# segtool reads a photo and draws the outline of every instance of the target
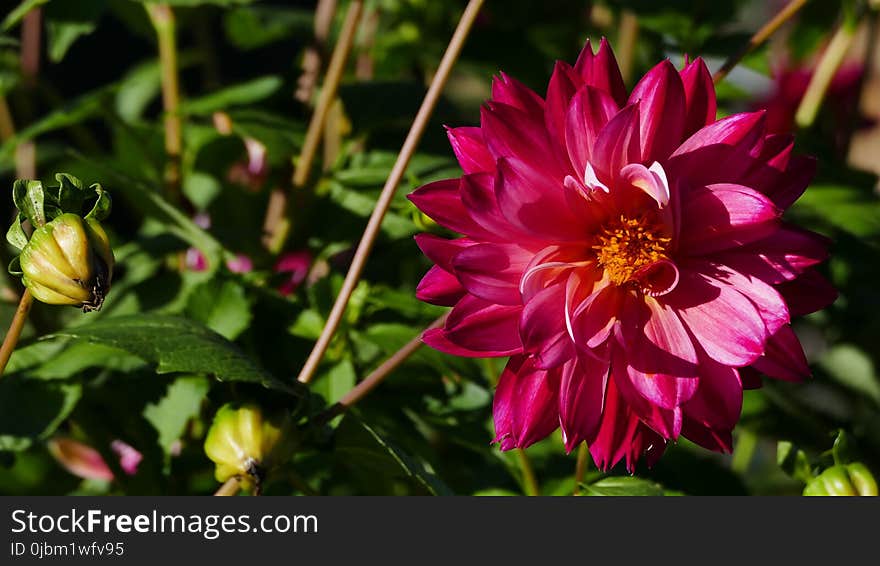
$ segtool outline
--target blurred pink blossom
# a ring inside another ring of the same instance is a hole
[[[285,280],[278,288],[279,291],[282,295],[287,296],[295,292],[305,279],[308,274],[311,263],[313,258],[309,252],[305,250],[289,252],[281,256],[274,267],[274,272],[289,275]]]
[[[94,479],[108,481],[114,479],[114,474],[99,452],[90,446],[69,438],[59,437],[48,441],[48,450],[58,463],[73,475],[85,479]],[[118,439],[111,442],[111,448],[119,457],[120,466],[127,475],[134,475],[143,457],[141,453],[126,443]]]

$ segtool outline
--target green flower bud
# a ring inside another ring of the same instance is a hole
[[[847,465],[836,465],[827,469],[808,483],[803,492],[803,496],[878,496],[878,486],[873,476],[867,468],[861,463],[852,463]]]
[[[254,405],[235,406],[227,403],[217,412],[206,438],[204,448],[207,455],[215,464],[215,477],[217,481],[223,483],[234,477],[238,477],[244,489],[259,488],[267,470],[274,465],[285,426],[284,424],[265,419],[260,408]]]
[[[21,253],[20,261],[24,284],[37,300],[50,304],[79,306],[86,312],[100,309],[111,284],[114,260],[108,237],[98,221],[92,218],[84,219],[72,213],[64,213],[35,231]]]

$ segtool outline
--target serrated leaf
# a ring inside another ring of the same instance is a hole
[[[189,316],[203,323],[209,328],[230,340],[237,338],[250,324],[252,318],[249,302],[242,286],[234,281],[230,280],[224,281],[213,279],[197,286],[190,295],[186,311]]]
[[[80,398],[81,390],[79,385],[34,380],[20,379],[10,376],[0,381],[0,451],[19,451],[27,449],[36,441],[47,438],[71,412]]]
[[[265,387],[299,396],[304,396],[304,386],[296,382],[289,384],[282,382],[267,372],[246,356],[232,343],[200,323],[180,317],[152,314],[134,315],[103,319],[89,324],[63,330],[47,336],[42,339],[65,337],[104,345],[123,350],[155,365],[157,373],[194,373],[211,375],[222,381],[233,381],[259,383]]]
[[[202,402],[209,391],[209,381],[202,376],[181,376],[169,385],[164,397],[156,403],[148,405],[145,409],[143,414],[147,421],[154,427],[158,434],[158,442],[167,458],[173,445],[183,434],[189,421],[198,416]]]
[[[405,453],[360,419],[348,412],[343,419],[336,432],[336,453],[344,463],[348,465],[354,473],[365,474],[376,474],[388,478],[395,478],[408,481],[434,495],[450,495],[454,494],[435,474],[427,470],[421,463]]]

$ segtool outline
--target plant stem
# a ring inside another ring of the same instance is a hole
[[[585,476],[586,471],[589,465],[589,450],[586,443],[581,443],[578,449],[574,480],[575,480],[575,484],[573,492],[574,495],[578,495],[581,490],[581,484]]]
[[[532,466],[528,457],[523,449],[517,449],[517,455],[522,475],[523,487],[524,493],[528,496],[536,496],[540,495],[540,489]]]
[[[636,14],[629,10],[624,10],[621,15],[619,26],[618,41],[618,59],[620,63],[620,70],[624,81],[628,83],[631,77],[636,46],[638,38],[639,26]]]
[[[349,6],[339,38],[333,52],[319,98],[309,124],[299,158],[298,157],[292,179],[293,189],[302,189],[306,185],[321,139],[327,115],[335,98],[354,40],[363,7],[363,0],[353,0]],[[285,192],[281,192],[280,197],[275,195],[270,200],[270,206],[266,216],[264,242],[269,251],[276,254],[282,250],[291,228],[288,212],[289,195]]]
[[[297,88],[294,95],[296,99],[305,104],[311,103],[313,93],[323,61],[323,55],[326,47],[326,43],[337,8],[337,0],[318,0],[315,10],[314,23],[314,40],[305,50],[302,60],[302,73],[298,80]]]
[[[337,402],[314,419],[319,423],[325,423],[342,414],[349,408],[361,400],[377,386],[398,367],[420,348],[422,344],[421,337],[425,331],[442,326],[448,315],[448,312],[438,318],[392,355],[383,362],[364,379],[356,385]]]
[[[223,484],[214,494],[214,496],[233,496],[237,494],[241,489],[241,485],[240,481],[238,477],[232,477]]]
[[[738,430],[738,437],[731,463],[731,468],[740,475],[744,475],[747,473],[757,447],[758,437],[755,433],[747,429],[740,427]]]
[[[10,358],[18,343],[20,336],[33,302],[33,298],[29,290],[25,289],[22,294],[17,308],[6,335],[0,348],[0,376],[2,376]]]
[[[21,70],[23,78],[23,86],[28,92],[24,99],[27,103],[25,108],[31,111],[30,104],[31,96],[36,87],[40,61],[42,21],[42,10],[38,8],[32,10],[25,15],[21,29]],[[16,148],[15,155],[16,173],[17,178],[30,179],[36,178],[36,145],[32,139],[21,143]]]
[[[795,122],[801,128],[807,128],[813,124],[826,93],[833,79],[844,59],[855,37],[856,26],[849,22],[845,21],[840,25],[817,65],[799,105],[795,117]]]
[[[801,9],[806,4],[807,0],[791,0],[777,15],[760,28],[740,50],[730,57],[714,75],[713,80],[716,84],[722,81],[735,66],[748,54],[762,44]]]
[[[428,123],[430,117],[482,4],[484,0],[470,0],[462,16],[435,75],[389,176],[384,186],[356,251],[350,267],[324,328],[298,377],[299,382],[307,383],[311,380],[340,322],[379,232],[383,218],[389,207],[399,183]]]
[[[181,175],[182,129],[179,107],[180,100],[177,49],[175,17],[172,8],[166,4],[146,4],[145,6],[156,33],[158,42],[164,115],[165,143],[166,158],[165,179],[167,195],[174,202],[181,201]]]

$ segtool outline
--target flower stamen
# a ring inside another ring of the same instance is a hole
[[[605,225],[595,237],[595,244],[591,247],[596,253],[596,260],[604,269],[613,284],[623,285],[633,280],[633,276],[640,268],[669,258],[666,253],[672,238],[665,236],[661,224],[652,220],[647,214],[632,218],[622,215],[620,217]]]

